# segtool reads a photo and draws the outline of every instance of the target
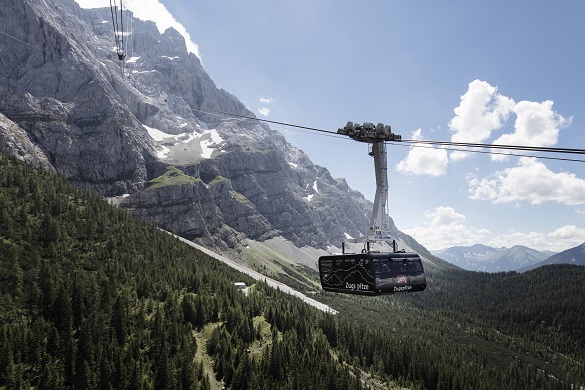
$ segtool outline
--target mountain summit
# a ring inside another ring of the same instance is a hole
[[[132,29],[124,39],[132,44],[125,61],[118,60],[113,39],[110,9],[82,9],[72,0],[7,0],[0,17],[4,32],[0,37],[3,64],[0,68],[0,149],[34,165],[55,171],[80,187],[91,188],[139,216],[156,222],[160,227],[219,249],[245,247],[247,238],[261,240],[280,235],[297,246],[325,247],[339,244],[345,235],[358,237],[366,232],[371,204],[362,194],[349,188],[344,179],[333,179],[327,169],[313,164],[305,153],[291,146],[281,134],[256,120],[241,118],[254,116],[236,97],[216,86],[194,54],[188,53],[183,37],[171,27],[161,34],[153,23],[133,18]]]

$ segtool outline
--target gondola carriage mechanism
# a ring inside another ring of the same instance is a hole
[[[346,243],[357,243],[359,240],[345,240],[342,244],[342,254],[319,257],[318,264],[322,290],[343,293],[369,295],[377,295],[423,291],[426,287],[426,279],[420,256],[415,253],[410,253],[396,250],[396,241],[389,236],[389,222],[386,208],[388,197],[387,159],[385,141],[400,141],[402,136],[391,133],[390,127],[380,123],[375,127],[371,122],[360,125],[349,122],[344,128],[340,128],[337,133],[346,135],[355,140],[371,144],[369,155],[374,157],[377,187],[368,235],[363,238],[360,242],[364,243],[364,249],[359,253],[345,253]],[[384,252],[378,252],[370,251],[371,244],[376,242],[387,242],[392,244],[392,251]]]

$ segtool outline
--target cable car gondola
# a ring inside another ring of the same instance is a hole
[[[369,153],[374,158],[377,187],[368,236],[364,237],[361,242],[365,242],[365,247],[361,254],[345,254],[345,242],[358,242],[358,240],[347,240],[342,243],[342,254],[323,256],[318,259],[318,264],[321,283],[323,290],[343,293],[367,295],[378,295],[422,291],[426,289],[426,280],[420,256],[415,253],[408,253],[396,250],[396,241],[391,239],[389,235],[389,219],[386,210],[388,195],[387,160],[385,141],[401,141],[401,136],[391,132],[390,126],[386,126],[381,123],[375,126],[371,123],[366,123],[362,126],[348,122],[346,126],[338,130],[338,134],[346,135],[357,141],[370,144]],[[388,253],[370,252],[370,242],[392,241],[393,251]]]
[[[322,287],[326,291],[354,294],[369,295],[382,295],[398,293],[422,291],[426,288],[426,280],[420,256],[415,253],[398,252],[394,253],[371,253],[349,254],[323,256],[318,259],[319,271]]]

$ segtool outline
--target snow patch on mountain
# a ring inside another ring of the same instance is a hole
[[[216,148],[220,146],[223,140],[215,128],[204,132],[199,138],[206,138],[201,140],[200,144],[202,149],[202,154],[200,155],[204,158],[211,158],[212,153]]]
[[[157,152],[157,157],[160,159],[165,159],[170,151],[171,150],[167,147],[163,145],[161,148],[161,150]]]
[[[175,134],[170,134],[149,126],[143,125],[152,139],[160,143],[163,143],[162,150],[157,153],[158,158],[166,158],[171,151],[171,148],[181,143],[188,144],[195,142],[199,144],[200,154],[201,158],[207,159],[211,158],[212,154],[224,141],[216,129],[205,130],[201,133],[196,132]]]
[[[166,133],[157,129],[147,126],[143,124],[143,126],[147,131],[150,136],[156,141],[159,142],[164,140],[164,139],[176,137],[174,135]]]

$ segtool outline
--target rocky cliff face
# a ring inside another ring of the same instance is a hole
[[[220,112],[254,117],[238,99],[215,85],[195,55],[188,53],[182,36],[172,28],[161,34],[153,23],[134,19],[126,40],[132,44],[124,64],[115,56],[110,9],[83,10],[72,0],[5,0],[0,12],[0,75],[0,149],[37,166],[53,170],[80,186],[90,188],[118,200],[120,204],[142,218],[155,221],[164,229],[218,248],[233,248],[245,243],[245,237],[261,240],[280,235],[300,246],[322,247],[340,242],[346,232],[355,238],[366,232],[371,205],[360,193],[350,189],[343,179],[333,179],[325,168],[314,165],[304,153],[288,144],[282,135],[257,121],[227,116]]]
[[[6,117],[20,126],[37,149],[41,151],[56,171],[81,186],[93,188],[106,195],[127,191],[136,191],[147,177],[147,165],[154,163],[152,156],[155,145],[145,132],[135,131],[141,126],[116,89],[118,75],[111,72],[95,54],[95,47],[87,24],[80,23],[83,13],[72,0],[52,2],[38,1],[7,0],[3,5],[1,19],[5,34],[0,39],[1,60],[0,75],[0,110]]]

